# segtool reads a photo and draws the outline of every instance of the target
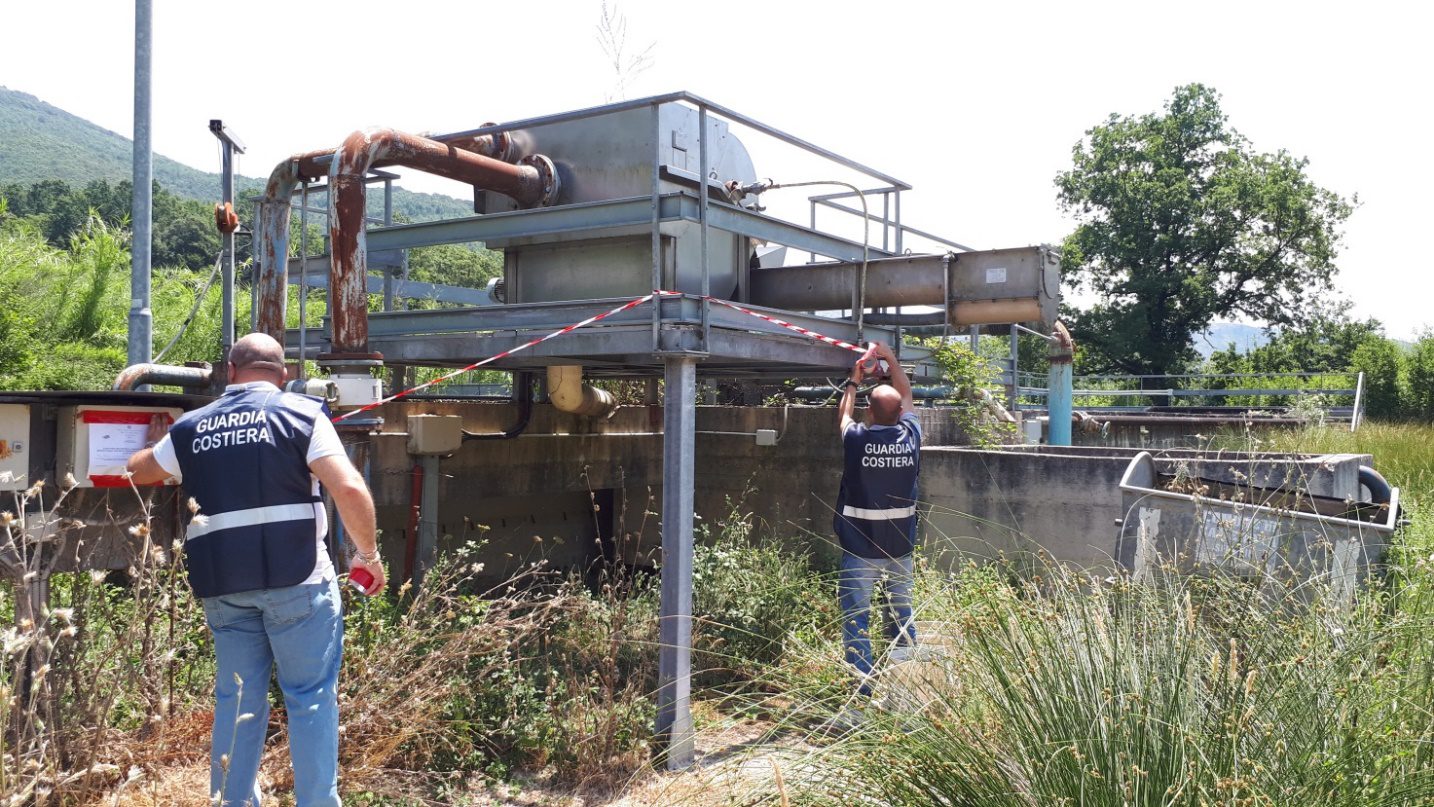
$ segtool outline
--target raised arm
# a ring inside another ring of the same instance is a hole
[[[914,404],[913,391],[908,377],[890,347],[883,343],[876,343],[876,354],[878,358],[885,361],[890,371],[891,386],[900,394],[902,403],[902,413],[914,412]]]
[[[863,370],[860,357],[854,364],[848,379],[845,384],[839,408],[839,434],[844,435],[854,422],[854,413],[856,394],[857,389],[863,377]]]

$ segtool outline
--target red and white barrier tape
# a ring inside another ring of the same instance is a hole
[[[748,309],[728,301],[709,296],[704,298],[712,302],[738,311],[798,333],[818,341],[860,353],[865,353],[865,348],[815,332],[797,325]]]
[[[682,292],[656,290],[651,293],[632,300],[618,307],[557,330],[523,344],[359,408],[333,417],[332,422],[339,422],[363,412],[369,411],[433,386],[442,384],[462,374],[510,356],[553,338],[560,336],[648,302],[659,296],[683,296]],[[856,352],[863,353],[865,349],[844,341],[833,338],[715,297],[708,296],[704,299],[793,331],[812,339]]]
[[[332,418],[335,423],[363,412],[371,410],[419,391],[445,382],[457,376],[512,355],[553,338],[563,335],[613,315],[636,307],[653,299],[655,293],[637,298],[618,307],[565,327],[553,332],[431,380],[359,408]]]

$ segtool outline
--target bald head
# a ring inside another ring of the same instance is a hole
[[[257,332],[246,335],[234,343],[229,354],[229,361],[234,368],[230,383],[246,383],[250,381],[268,381],[281,385],[286,375],[284,363],[284,349],[278,342],[267,334]]]
[[[894,425],[898,423],[901,415],[902,407],[902,398],[900,393],[890,385],[882,384],[872,389],[868,396],[868,401],[870,416],[872,423],[878,425]]]

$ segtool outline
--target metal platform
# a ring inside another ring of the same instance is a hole
[[[583,363],[589,374],[599,377],[639,377],[661,373],[665,356],[685,353],[697,359],[699,376],[712,377],[809,377],[839,374],[849,369],[855,356],[850,350],[826,344],[737,310],[702,299],[698,294],[660,298],[535,346],[485,367],[504,370],[531,370],[555,364]],[[376,313],[370,314],[370,344],[390,364],[447,367],[461,367],[514,348],[536,338],[622,305],[627,299],[615,298],[564,303],[538,303]],[[858,341],[856,324],[845,320],[746,306],[754,310],[843,341]],[[895,342],[898,337],[893,328],[867,326],[863,338]],[[310,333],[306,351],[310,359],[329,349],[321,334]],[[298,330],[287,333],[292,355],[297,356]],[[924,358],[927,352],[906,347],[910,359]]]

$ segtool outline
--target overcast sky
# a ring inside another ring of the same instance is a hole
[[[1053,180],[1084,131],[1110,115],[1156,112],[1177,85],[1199,81],[1219,89],[1232,124],[1265,152],[1282,148],[1310,160],[1308,172],[1319,184],[1360,201],[1346,228],[1338,288],[1356,303],[1355,314],[1380,318],[1392,336],[1407,338],[1434,323],[1429,307],[1434,285],[1421,244],[1434,217],[1429,191],[1434,172],[1426,152],[1431,130],[1431,10],[1423,3],[1155,3],[795,2],[735,0],[707,4],[625,0],[616,9],[627,20],[630,51],[651,45],[651,66],[628,81],[628,98],[687,89],[911,183],[902,208],[905,222],[979,248],[1058,242],[1073,226],[1057,209]],[[220,161],[207,119],[221,117],[249,144],[240,172],[261,177],[289,153],[334,145],[354,129],[380,125],[416,131],[450,131],[603,103],[616,91],[615,75],[594,35],[601,10],[598,0],[388,3],[254,0],[229,4],[155,0],[154,148],[160,154],[215,172]],[[6,2],[0,82],[128,136],[132,134],[133,3],[112,0]],[[759,174],[789,181],[836,178],[777,149],[749,142]],[[464,194],[463,189],[409,173],[407,188]]]

